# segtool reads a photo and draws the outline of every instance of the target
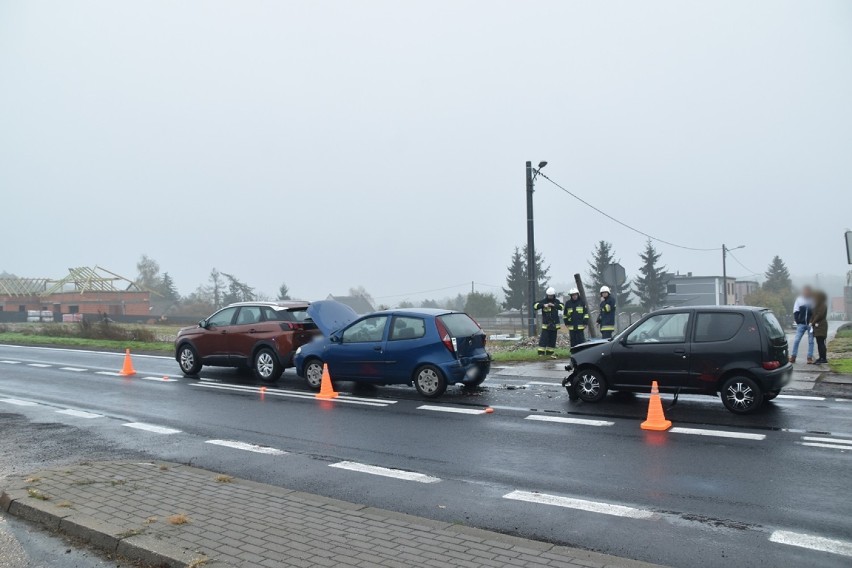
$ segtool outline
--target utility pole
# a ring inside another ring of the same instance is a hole
[[[533,170],[531,161],[526,161],[526,188],[527,210],[527,267],[528,289],[527,295],[528,315],[528,337],[533,338],[535,334],[536,315],[533,308],[535,302],[536,284],[536,276],[534,236],[533,194],[534,190],[533,181]]]

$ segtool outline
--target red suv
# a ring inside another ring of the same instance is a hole
[[[307,313],[308,302],[243,302],[230,305],[199,322],[197,326],[182,329],[177,333],[175,358],[184,374],[197,376],[203,365],[230,367],[251,368],[260,381],[271,382],[277,381],[285,368],[293,366],[293,357],[297,348],[311,341],[319,332]]]

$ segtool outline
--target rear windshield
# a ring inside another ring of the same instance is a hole
[[[280,321],[301,323],[302,322],[311,321],[307,313],[307,308],[283,309],[276,309],[266,306],[264,312],[267,320],[272,321]]]
[[[763,326],[768,335],[772,339],[785,339],[786,336],[781,325],[774,314],[770,311],[763,311],[762,316]]]
[[[453,337],[466,337],[482,333],[482,331],[476,322],[466,314],[462,313],[455,313],[441,316],[438,317]]]

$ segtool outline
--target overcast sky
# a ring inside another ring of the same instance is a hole
[[[315,299],[361,284],[383,302],[456,294],[466,286],[423,294],[415,293],[467,283],[503,284],[512,249],[526,240],[524,161],[549,160],[544,173],[607,212],[657,237],[692,247],[745,246],[728,268],[735,276],[762,270],[779,253],[794,274],[846,273],[843,232],[852,225],[852,1],[620,2],[368,1],[308,2],[46,2],[1,0],[0,19],[0,269],[26,276],[62,277],[67,267],[96,264],[132,277],[140,254],[148,253],[174,276],[182,294],[192,291],[215,265],[272,295],[282,280],[300,297]],[[560,283],[585,267],[596,240],[610,240],[631,276],[645,239],[603,218],[541,179],[535,188],[536,243]],[[721,273],[721,255],[659,246],[666,266],[682,272]]]

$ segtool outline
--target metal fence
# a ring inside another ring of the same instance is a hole
[[[475,318],[483,329],[488,335],[496,335],[527,336],[527,321],[526,317],[515,316],[507,317]],[[616,320],[617,332],[625,329],[645,315],[645,313],[619,312],[616,316]],[[596,309],[590,311],[590,317],[592,321],[596,321],[599,311],[600,310]],[[536,328],[540,329],[541,318],[538,316],[536,322]]]

